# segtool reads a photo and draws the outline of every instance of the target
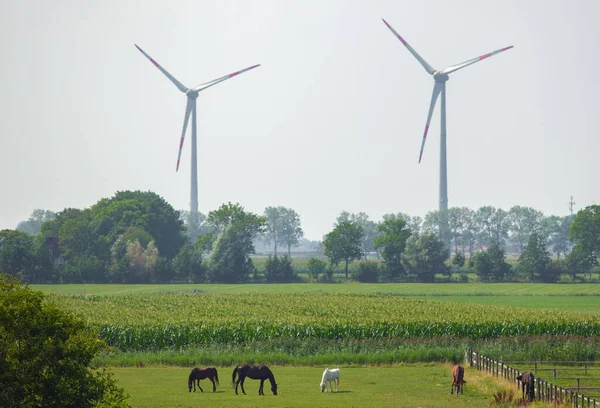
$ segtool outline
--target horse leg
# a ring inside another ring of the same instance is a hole
[[[216,385],[214,379],[211,377],[209,377],[209,378],[213,385],[213,392],[217,391],[216,390]]]
[[[203,391],[203,390],[201,386],[200,385],[200,379],[197,380],[198,384],[198,388],[199,388],[202,393]]]
[[[264,385],[264,379],[260,379],[259,394],[260,395],[264,395],[263,389]]]
[[[243,379],[242,378],[240,383],[243,394],[246,395],[244,387],[245,376]]]

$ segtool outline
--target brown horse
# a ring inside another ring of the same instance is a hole
[[[517,381],[521,381],[522,395],[522,399],[524,400],[525,391],[527,391],[528,399],[531,403],[535,399],[534,390],[534,375],[530,372],[525,372],[517,377]]]
[[[454,392],[455,387],[456,389],[456,395],[461,394],[462,394],[463,384],[467,382],[464,379],[464,369],[462,366],[458,365],[454,365],[452,369],[453,383],[452,381],[451,394],[455,393]]]
[[[217,391],[215,383],[219,385],[218,373],[216,368],[212,367],[206,368],[194,368],[190,373],[188,380],[188,386],[189,392],[192,392],[192,385],[196,393],[196,382],[201,392],[204,392],[200,385],[200,380],[209,378],[213,385],[213,392]]]
[[[271,384],[271,389],[274,395],[277,395],[277,385],[272,371],[265,365],[252,366],[244,363],[243,365],[235,367],[232,374],[232,385],[235,389],[236,395],[238,394],[238,384],[241,385],[242,392],[246,395],[244,388],[244,382],[247,377],[251,379],[260,379],[259,395],[264,395],[263,388],[264,382],[267,378]],[[236,382],[236,373],[239,379]]]

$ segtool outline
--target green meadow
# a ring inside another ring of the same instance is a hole
[[[132,407],[162,408],[167,407],[291,407],[305,408],[322,407],[357,407],[366,406],[382,408],[389,407],[474,407],[489,408],[492,393],[500,388],[493,379],[470,369],[466,370],[465,378],[467,382],[461,395],[450,395],[451,381],[451,366],[444,364],[415,364],[410,365],[362,366],[342,366],[339,391],[321,393],[319,385],[324,366],[305,367],[271,366],[278,386],[278,395],[274,396],[270,390],[269,381],[264,382],[265,396],[258,396],[259,380],[245,380],[246,396],[238,388],[238,396],[230,384],[233,367],[218,367],[220,384],[217,388],[217,392],[213,393],[211,383],[207,380],[200,381],[204,392],[188,392],[187,381],[190,369],[177,367],[116,368],[112,370],[119,382],[132,396]]]

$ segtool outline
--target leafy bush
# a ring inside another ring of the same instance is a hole
[[[376,262],[368,261],[363,261],[358,264],[358,269],[352,273],[352,278],[353,280],[365,283],[376,283],[378,280],[379,271],[379,267]]]
[[[110,371],[89,369],[91,360],[106,344],[90,331],[82,320],[60,309],[40,292],[35,292],[7,275],[0,275],[0,357],[0,406],[5,407],[29,406],[34,407],[91,407],[95,406],[128,407],[127,397],[122,389],[118,387]]]
[[[458,252],[452,259],[452,264],[460,268],[462,268],[465,264],[466,260],[464,254],[460,252]]]
[[[308,268],[308,272],[310,279],[314,282],[318,281],[320,276],[325,276],[327,267],[327,262],[323,260],[315,258],[310,258],[307,263]]]
[[[293,281],[296,275],[292,266],[292,260],[287,254],[281,257],[269,255],[263,272],[267,282],[289,283]]]

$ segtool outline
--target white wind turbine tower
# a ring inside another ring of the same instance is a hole
[[[192,136],[191,159],[191,192],[190,207],[192,220],[194,227],[197,225],[198,207],[197,167],[197,140],[196,117],[196,99],[200,92],[217,84],[240,74],[260,66],[260,64],[255,65],[244,69],[199,85],[193,88],[188,88],[182,84],[145,52],[139,46],[135,45],[136,48],[162,72],[181,92],[185,93],[187,97],[187,101],[182,132],[179,147],[176,170],[178,171],[183,144],[188,123],[191,113],[192,115]]]
[[[442,238],[446,243],[449,238],[447,214],[448,204],[447,180],[446,139],[446,82],[449,78],[449,74],[475,63],[514,47],[509,46],[455,65],[452,65],[440,71],[434,69],[383,19],[382,19],[385,24],[419,62],[427,72],[428,74],[432,75],[435,82],[420,151],[419,158],[420,164],[432,116],[438,96],[441,94],[441,115],[440,138],[440,173],[439,196],[439,207],[441,218],[441,232]]]

